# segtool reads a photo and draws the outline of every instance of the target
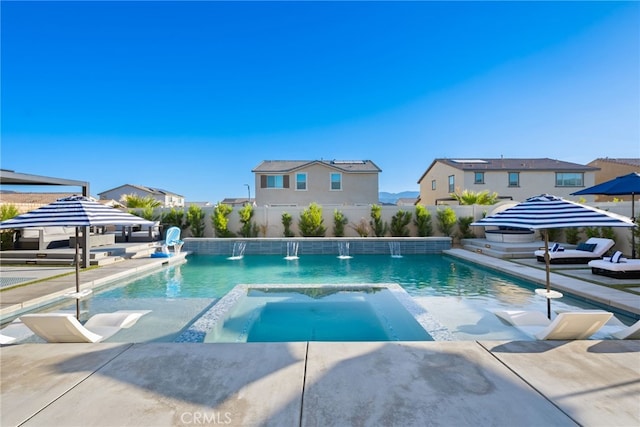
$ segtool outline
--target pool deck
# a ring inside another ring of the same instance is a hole
[[[228,344],[180,343],[19,344],[0,347],[0,426],[69,426],[90,425],[103,426],[240,425],[308,426],[389,425],[407,426],[496,425],[538,426],[543,425],[640,426],[640,340],[573,341],[497,341],[336,343],[320,342]],[[21,307],[39,306],[53,293],[64,293],[75,288],[74,274],[1,292],[3,316]],[[634,295],[579,280],[567,272],[551,274],[554,289],[569,287],[632,312],[640,312],[640,300]],[[132,259],[80,273],[82,287],[98,286],[108,281],[160,267],[163,263],[157,259]],[[537,281],[544,280],[544,269],[493,258],[454,248],[448,254],[473,260]],[[10,267],[1,267],[3,277]]]

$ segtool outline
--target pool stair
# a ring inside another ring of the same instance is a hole
[[[62,265],[66,266],[73,265],[75,250],[72,248],[54,248],[56,249],[38,250],[9,250],[0,252],[0,265],[14,265],[18,264],[41,265]],[[102,266],[125,260],[126,259],[147,258],[157,250],[157,243],[151,242],[143,242],[139,243],[115,244],[114,245],[97,247],[90,250],[90,265],[95,266]]]
[[[498,258],[507,259],[535,258],[534,251],[539,249],[545,245],[542,241],[526,242],[497,242],[479,238],[472,239],[461,239],[461,244],[464,249],[474,252]]]

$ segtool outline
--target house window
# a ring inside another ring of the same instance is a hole
[[[437,190],[436,189],[436,180],[432,180],[431,185],[433,191]]]
[[[474,177],[474,184],[484,184],[484,172],[475,172]]]
[[[519,172],[509,172],[508,175],[508,186],[511,187],[519,187]]]
[[[448,177],[448,192],[450,193],[454,193],[455,191],[455,177],[456,176],[452,175]]]
[[[342,175],[339,173],[331,173],[330,178],[330,189],[333,190],[342,190]]]
[[[296,176],[296,190],[307,190],[307,174],[305,173],[297,173]]]
[[[556,187],[582,187],[584,182],[583,177],[583,173],[556,173]]]
[[[279,189],[284,188],[288,188],[288,175],[261,175],[261,188],[275,188]]]

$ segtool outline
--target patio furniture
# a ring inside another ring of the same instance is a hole
[[[135,324],[139,318],[151,311],[149,310],[136,311],[122,310],[111,313],[102,313],[93,315],[83,326],[72,313],[48,313],[28,314],[20,317],[21,321],[37,335],[50,343],[77,343],[81,342],[90,343],[100,342],[112,336],[124,328],[129,328]]]
[[[516,327],[526,334],[534,337],[539,340],[566,340],[587,339],[599,330],[610,320],[613,315],[612,313],[603,311],[588,311],[566,312],[559,313],[553,321],[549,320],[543,313],[534,311],[496,311],[495,315],[510,324]]]
[[[617,279],[640,279],[640,259],[629,259],[622,257],[618,258],[618,262],[611,261],[612,258],[606,257],[600,260],[595,260],[589,261],[588,265],[591,269],[593,274],[611,277]]]
[[[575,249],[566,249],[553,252],[549,251],[549,260],[551,264],[585,264],[592,260],[600,259],[615,245],[615,241],[611,239],[592,237],[582,244],[578,245]],[[544,256],[545,252],[543,249],[535,250],[534,254],[539,262],[545,262]]]

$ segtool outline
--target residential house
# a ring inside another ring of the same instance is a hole
[[[311,161],[275,160],[262,161],[253,171],[255,175],[255,202],[257,206],[307,206],[313,202],[323,205],[362,205],[377,204],[379,199],[378,192],[378,175],[382,170],[370,160],[315,160]]]
[[[498,194],[499,198],[520,201],[539,194],[547,193],[573,200],[577,199],[571,193],[594,185],[597,168],[548,158],[471,158],[457,159],[439,158],[434,160],[418,181],[420,188],[419,205],[453,204],[451,193],[460,193],[465,190],[477,193],[484,191]],[[593,196],[584,196],[587,201],[593,201]]]
[[[595,167],[599,169],[595,174],[595,183],[596,185],[610,180],[620,176],[627,175],[635,172],[640,174],[640,158],[598,158],[587,164],[589,166]],[[614,199],[621,200],[630,201],[632,196],[630,195],[611,196],[601,195],[595,195],[595,201],[600,202],[613,201]]]
[[[101,200],[106,199],[122,200],[122,196],[134,194],[142,198],[147,197],[151,197],[159,201],[162,205],[162,207],[185,207],[185,201],[183,196],[165,190],[138,185],[127,184],[99,193],[98,194]]]

